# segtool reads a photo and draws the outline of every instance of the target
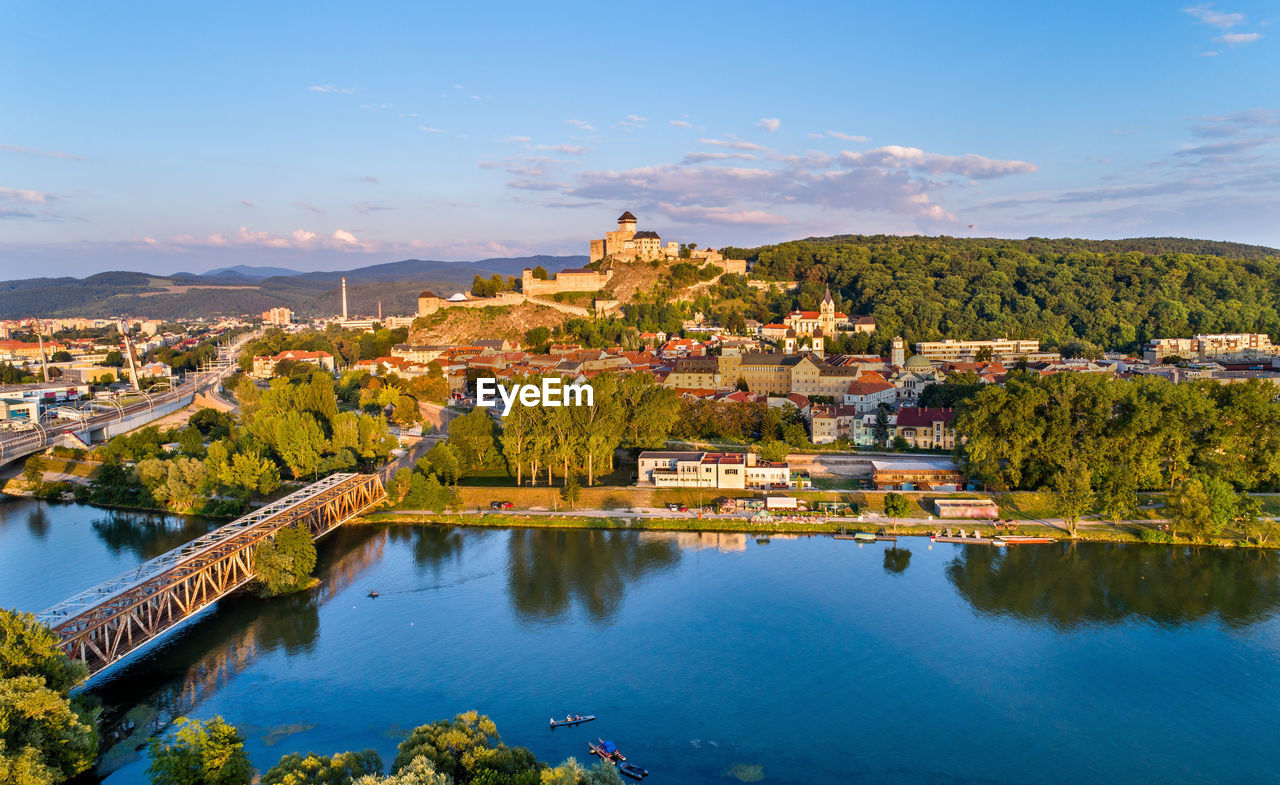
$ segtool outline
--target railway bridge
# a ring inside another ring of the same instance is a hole
[[[380,475],[333,474],[61,603],[37,616],[59,636],[61,649],[72,658],[86,661],[92,676],[117,663],[232,592],[246,586],[255,576],[252,560],[253,548],[285,527],[305,525],[316,540],[385,500],[386,495]]]

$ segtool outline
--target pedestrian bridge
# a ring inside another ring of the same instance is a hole
[[[100,584],[39,614],[37,618],[59,636],[61,649],[72,658],[86,661],[91,676],[117,663],[231,593],[245,586],[255,577],[252,554],[257,545],[285,527],[305,525],[316,540],[387,499],[379,475],[334,474],[278,500],[178,548],[146,562],[131,571]]]

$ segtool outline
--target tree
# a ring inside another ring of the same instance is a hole
[[[532,269],[532,277],[536,280],[549,280],[549,273],[543,266],[539,265]]]
[[[253,564],[257,579],[263,585],[262,596],[273,596],[307,589],[319,582],[311,577],[316,563],[316,550],[309,531],[303,524],[278,530],[274,538],[260,543],[254,549]]]
[[[508,747],[502,743],[495,724],[486,716],[470,711],[456,716],[450,721],[444,720],[415,728],[398,747],[397,755],[392,765],[392,774],[397,775],[411,768],[419,758],[425,758],[440,773],[447,775],[458,785],[473,783],[528,783],[535,785],[540,781],[537,773],[542,767],[528,748]]]
[[[1210,500],[1202,482],[1197,478],[1188,477],[1177,483],[1166,495],[1166,508],[1171,534],[1176,538],[1178,529],[1185,530],[1198,540],[1203,538],[1214,528],[1213,513]]]
[[[350,785],[455,785],[451,777],[438,771],[430,759],[425,756],[419,756],[411,761],[396,773],[381,778],[375,774],[367,774],[353,781]]]
[[[71,354],[67,351],[63,350],[59,350],[52,353],[50,357],[50,361],[56,363],[61,363],[70,362],[72,358]]]
[[[452,498],[449,489],[440,483],[435,474],[427,476],[423,494],[423,507],[437,514],[443,513],[450,503]]]
[[[70,698],[70,690],[86,679],[88,672],[83,662],[72,660],[59,649],[57,636],[28,613],[0,609],[0,782],[22,785],[53,785],[89,769],[95,760],[98,746],[97,711],[82,697]]]
[[[330,757],[309,753],[305,756],[295,753],[283,756],[280,761],[262,776],[259,785],[349,785],[353,779],[381,773],[383,763],[376,750],[367,749],[360,752],[348,752],[336,754]]]
[[[1091,472],[1084,462],[1073,457],[1065,462],[1053,479],[1051,487],[1054,511],[1065,523],[1071,536],[1075,537],[1077,533],[1077,524],[1081,515],[1091,507],[1094,501]]]
[[[761,460],[772,462],[785,461],[791,448],[785,442],[775,441],[765,441],[759,445],[759,456]]]
[[[495,444],[495,426],[486,408],[477,408],[463,416],[455,418],[450,424],[449,429],[448,443],[457,449],[458,456],[464,467],[469,470],[482,466]]]
[[[581,486],[578,480],[577,475],[571,472],[567,477],[564,485],[561,490],[561,495],[564,500],[569,503],[572,511],[581,493]]]
[[[178,719],[173,740],[153,739],[149,747],[151,762],[149,772],[152,785],[248,785],[252,778],[253,769],[244,747],[244,740],[236,728],[218,716],[206,723],[184,717]]]
[[[881,402],[877,407],[872,429],[873,440],[876,446],[883,449],[889,441],[890,435],[890,430],[888,417],[889,407],[885,404]]]
[[[101,364],[107,367],[122,368],[125,361],[123,354],[117,350],[110,350],[105,356]]]
[[[884,513],[893,520],[894,531],[895,530],[899,519],[908,516],[911,511],[911,504],[909,499],[900,493],[890,492],[884,496]]]

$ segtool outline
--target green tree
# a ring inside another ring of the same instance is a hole
[[[785,461],[790,451],[790,446],[784,442],[778,441],[767,441],[759,444],[759,456],[761,460],[772,462]]]
[[[1171,532],[1175,538],[1179,530],[1184,530],[1197,539],[1205,539],[1215,526],[1211,502],[1202,482],[1196,478],[1185,478],[1176,484],[1166,495],[1166,511]]]
[[[581,486],[576,474],[571,472],[567,477],[564,485],[561,490],[561,495],[564,500],[569,503],[571,510],[575,508],[576,503],[581,495]]]
[[[422,492],[423,496],[423,507],[437,514],[443,513],[451,501],[451,494],[448,488],[440,483],[435,474],[431,474],[426,479],[425,487]]]
[[[117,350],[110,350],[102,361],[102,365],[109,367],[119,368],[123,367],[125,360],[123,354]]]
[[[477,408],[472,411],[453,420],[449,427],[448,443],[456,449],[464,468],[470,470],[482,466],[495,446],[495,425],[486,408]]]
[[[470,711],[456,716],[450,721],[440,721],[415,728],[398,747],[397,755],[392,765],[392,774],[396,775],[410,768],[418,758],[425,758],[437,771],[450,777],[458,785],[473,783],[539,783],[538,771],[543,767],[529,750],[519,747],[508,747],[502,743],[495,724],[486,716]]]
[[[151,760],[149,772],[152,785],[249,785],[253,775],[253,769],[244,747],[244,740],[236,728],[218,716],[207,722],[182,717],[177,720],[175,733],[172,740],[152,739],[149,749]]]
[[[1054,476],[1051,485],[1054,512],[1063,519],[1071,536],[1075,537],[1077,533],[1077,524],[1082,514],[1092,507],[1094,500],[1091,471],[1084,462],[1073,457],[1068,459]]]
[[[350,785],[454,785],[453,779],[446,774],[437,771],[435,766],[430,759],[425,756],[419,756],[411,761],[396,773],[381,777],[374,774],[367,774],[353,781]]]
[[[316,563],[316,549],[308,529],[303,525],[279,529],[273,539],[265,540],[257,545],[254,550],[253,564],[257,580],[262,584],[262,596],[273,596],[307,589],[319,582],[311,576]]]
[[[911,504],[909,499],[900,493],[890,492],[884,496],[884,513],[893,520],[893,525],[895,531],[899,519],[910,515],[911,509]]]
[[[262,776],[259,785],[349,785],[353,779],[381,773],[383,762],[375,750],[367,749],[360,752],[348,752],[336,754],[330,757],[309,753],[305,756],[295,753],[286,755]]]
[[[0,782],[18,785],[53,785],[89,769],[95,760],[98,747],[97,710],[83,697],[70,698],[70,690],[88,678],[84,662],[72,660],[59,649],[57,636],[28,613],[0,609]]]
[[[63,350],[59,350],[52,353],[50,357],[50,361],[56,363],[61,363],[70,362],[72,358],[71,354],[67,351]]]

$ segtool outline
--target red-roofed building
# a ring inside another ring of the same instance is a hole
[[[922,449],[952,449],[955,444],[955,430],[953,424],[955,413],[953,408],[936,408],[904,407],[898,412],[894,435],[903,437],[910,447]]]
[[[847,406],[854,408],[857,413],[865,413],[875,411],[881,403],[892,405],[897,397],[897,388],[875,372],[865,372],[856,379],[849,383],[843,397],[843,403]]]
[[[257,356],[253,358],[252,375],[256,378],[265,379],[273,376],[277,365],[280,361],[302,362],[316,365],[332,373],[336,371],[336,365],[334,357],[329,353],[321,351],[312,352],[297,350],[286,350],[274,356]]]

